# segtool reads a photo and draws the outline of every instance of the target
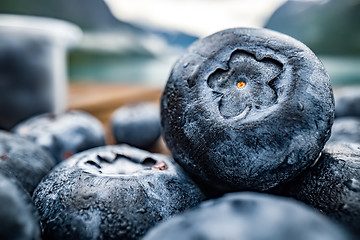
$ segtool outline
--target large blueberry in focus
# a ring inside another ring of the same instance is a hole
[[[159,105],[154,103],[142,103],[134,105],[129,105],[118,108],[113,114],[111,120],[112,131],[115,139],[118,144],[124,143],[140,148],[145,149],[149,149],[154,146],[156,142],[160,136],[160,114]]]
[[[328,142],[326,143],[328,144],[331,142],[350,142],[359,143],[360,145],[360,117],[343,117],[339,118],[336,118],[332,127],[332,132]]]
[[[43,177],[54,167],[56,163],[53,157],[46,151],[39,146],[24,138],[4,131],[0,131],[0,172],[5,173],[6,175],[15,177],[30,194],[31,194]]]
[[[12,131],[31,140],[46,149],[54,156],[58,163],[74,154],[94,147],[105,145],[105,132],[101,123],[94,117],[86,112],[78,111],[69,111],[59,115],[49,114],[43,114],[29,119],[17,125]]]
[[[172,159],[164,155],[154,154],[125,145],[94,148],[76,155],[58,165],[51,173],[44,178],[35,191],[33,196],[35,204],[39,210],[43,229],[44,239],[124,239],[129,240],[138,239],[150,228],[158,222],[197,204],[203,199],[203,195],[198,188]]]
[[[360,236],[360,143],[338,142],[333,142],[326,145],[318,162],[312,167],[308,169],[292,181],[280,187],[276,191],[280,194],[293,197],[317,208],[335,220],[350,228]]]
[[[7,177],[0,173],[0,240],[40,240],[40,226],[39,217],[30,197],[14,179]]]
[[[303,44],[288,36],[265,29],[254,29],[238,28],[221,31],[195,42],[181,58],[174,65],[161,99],[161,114],[162,134],[175,160],[197,180],[212,188],[222,191],[231,191],[247,189],[265,190],[292,179],[315,161],[329,137],[334,115],[334,101],[328,75],[318,58]]]
[[[167,221],[162,223],[154,228],[145,236],[144,240],[178,240],[182,239],[191,240],[218,240],[222,239],[231,240],[258,240],[262,239],[271,240],[341,240],[350,239],[347,233],[320,213],[300,202],[281,197],[257,193],[248,193],[245,192],[228,194],[219,199],[209,200],[203,203],[196,209],[190,210]]]
[[[350,87],[346,87],[337,89],[334,93],[335,97],[335,104],[336,108],[335,109],[336,117],[338,118],[347,116],[360,117],[360,87],[358,86],[354,86]]]

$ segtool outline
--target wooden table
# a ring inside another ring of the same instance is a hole
[[[118,108],[124,105],[142,102],[155,102],[159,103],[162,91],[162,89],[157,88],[145,87],[133,85],[113,84],[89,83],[70,83],[68,99],[69,109],[83,110],[91,114],[100,120],[103,124],[106,130],[108,144],[115,144],[110,129],[110,118],[112,113]],[[156,152],[169,153],[161,139],[154,150]]]

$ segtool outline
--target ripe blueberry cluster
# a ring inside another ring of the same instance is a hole
[[[162,134],[174,158],[211,197],[218,196],[227,192],[250,191],[260,191],[292,197],[302,201],[318,209],[357,234],[360,234],[360,161],[359,154],[360,148],[359,133],[360,119],[356,118],[345,120],[337,118],[330,144],[325,145],[330,137],[335,113],[334,99],[329,77],[323,65],[311,50],[297,40],[279,33],[263,29],[238,28],[225,30],[196,41],[175,64],[172,70],[161,99],[161,116]],[[186,239],[252,239],[263,239],[262,232],[254,229],[266,228],[268,239],[317,239],[311,236],[312,227],[307,226],[310,236],[300,235],[302,223],[298,222],[298,231],[284,225],[273,235],[274,226],[252,218],[252,206],[265,203],[254,195],[244,196],[252,201],[235,220],[230,217],[223,221],[218,218],[208,218],[212,214],[219,216],[223,211],[227,216],[225,205],[233,206],[226,197],[218,200],[223,209],[217,211],[205,204],[200,209],[173,219],[150,234],[148,239],[166,239],[167,234],[178,231],[185,232]],[[337,100],[339,108],[336,112],[337,117],[344,116],[358,116],[355,105],[359,93],[352,89],[352,94],[342,94]],[[211,226],[221,224],[229,225],[237,220],[239,229],[231,229],[229,234],[216,235],[222,231]],[[269,205],[267,211],[273,211],[273,217],[292,225],[291,221],[286,220],[289,215],[283,214],[280,218]],[[254,217],[265,218],[258,210],[254,210]],[[217,232],[213,235],[206,232],[205,228]],[[251,222],[252,229],[241,218]],[[319,239],[333,239],[324,235]],[[298,234],[286,235],[289,231]],[[189,220],[193,213],[195,220]],[[247,203],[243,199],[239,205]],[[242,200],[242,193],[237,196]],[[264,199],[272,197],[263,195]]]
[[[111,124],[115,141],[121,145],[105,146],[105,133],[100,123],[90,115],[79,111],[71,111],[61,115],[44,114],[24,121],[13,129],[14,134],[0,131],[0,219],[9,219],[0,225],[0,239],[150,239],[254,240],[259,239],[280,240],[291,239],[306,240],[310,239],[349,240],[360,236],[360,120],[347,111],[346,117],[334,119],[335,111],[333,92],[325,68],[312,51],[303,44],[288,36],[265,29],[236,28],[219,32],[196,41],[174,65],[162,95],[160,105],[144,104],[121,107],[112,115]],[[152,149],[159,137],[160,131],[173,157],[138,149]]]

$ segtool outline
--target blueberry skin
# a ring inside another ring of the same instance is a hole
[[[179,60],[175,63],[163,93],[161,101],[161,122],[164,139],[175,160],[196,179],[210,188],[222,191],[232,191],[248,189],[265,190],[293,178],[313,163],[330,136],[330,132],[334,116],[334,99],[328,76],[323,66],[316,56],[306,46],[292,38],[276,32],[264,29],[235,28],[222,31],[195,42]]]
[[[360,117],[360,87],[358,86],[354,86],[350,87],[346,87],[338,89],[334,94],[335,98],[335,114],[336,118],[339,118],[347,116]]]
[[[118,108],[113,114],[111,118],[111,124],[113,135],[117,144],[123,143],[131,145],[139,148],[146,149],[150,149],[153,147],[160,136],[160,112],[159,105],[154,103],[142,103],[134,105],[129,105]]]
[[[360,147],[360,143],[338,142],[327,143],[324,149],[321,156],[316,164],[312,167],[308,169],[292,181],[276,189],[277,194],[293,197],[306,203],[320,210],[335,220],[343,224],[355,232],[360,237]]]
[[[40,226],[39,217],[35,207],[34,206],[29,195],[20,185],[15,179],[10,178],[0,173],[0,217],[1,221],[0,228],[0,239],[5,240],[35,240],[40,239]]]
[[[14,31],[10,34],[5,34],[1,31],[0,46],[0,129],[9,130],[22,121],[35,115],[51,111],[55,105],[52,92],[53,89],[51,73],[52,69],[50,64],[52,55],[51,54],[52,49],[50,41],[45,38],[41,39],[35,35],[33,36],[29,35],[24,41],[24,34],[20,32],[18,36]]]
[[[231,240],[258,240],[262,239],[271,240],[306,240],[310,239],[315,240],[340,240],[350,239],[346,232],[332,222],[320,213],[312,209],[300,202],[281,197],[251,192],[236,193],[228,194],[218,199],[210,200],[203,203],[197,208],[186,212],[160,224],[151,230],[142,240],[165,240],[169,239],[176,240],[180,239],[195,240],[218,240],[222,239]]]
[[[29,139],[50,152],[54,157],[58,163],[74,154],[91,148],[105,145],[105,131],[101,123],[93,116],[83,111],[73,110],[58,115],[50,114],[44,114],[33,117],[17,125],[13,130],[13,132]]]
[[[44,239],[138,239],[150,228],[158,222],[197,204],[204,198],[199,189],[171,158],[160,154],[154,154],[125,145],[98,147],[75,155],[57,166],[48,176],[44,178],[35,191],[33,197],[35,204],[39,210],[43,229]]]
[[[4,131],[0,131],[0,172],[6,174],[6,175],[15,177],[27,191],[31,194],[43,177],[54,167],[56,163],[53,157],[46,151],[39,146],[24,138]]]
[[[359,143],[360,145],[360,117],[342,117],[340,118],[336,118],[332,127],[332,133],[327,143],[328,144],[331,142],[348,142]]]

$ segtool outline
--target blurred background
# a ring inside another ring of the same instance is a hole
[[[0,13],[20,14],[49,17],[66,20],[77,25],[84,31],[84,35],[79,45],[71,50],[68,59],[68,74],[71,82],[83,82],[122,83],[139,84],[146,86],[161,87],[165,84],[172,65],[190,44],[197,39],[226,28],[235,27],[264,27],[285,33],[305,43],[318,55],[327,68],[334,86],[360,84],[360,0],[195,0],[60,0],[0,0]]]
[[[108,128],[111,114],[119,107],[127,104],[148,101],[159,102],[162,91],[174,63],[184,52],[188,46],[198,39],[221,30],[234,27],[264,27],[287,34],[301,41],[311,48],[324,64],[329,73],[336,94],[339,87],[358,85],[353,91],[354,106],[360,106],[357,99],[360,99],[360,0],[180,0],[10,0],[0,0],[0,41],[0,128],[10,129],[19,122],[42,112],[62,113],[67,109],[78,109],[86,111],[95,116]],[[1,17],[7,14],[24,15],[62,20],[72,24],[52,23],[47,19],[41,22],[39,29],[34,30],[38,20],[23,19],[21,28],[12,34],[13,27]]]

